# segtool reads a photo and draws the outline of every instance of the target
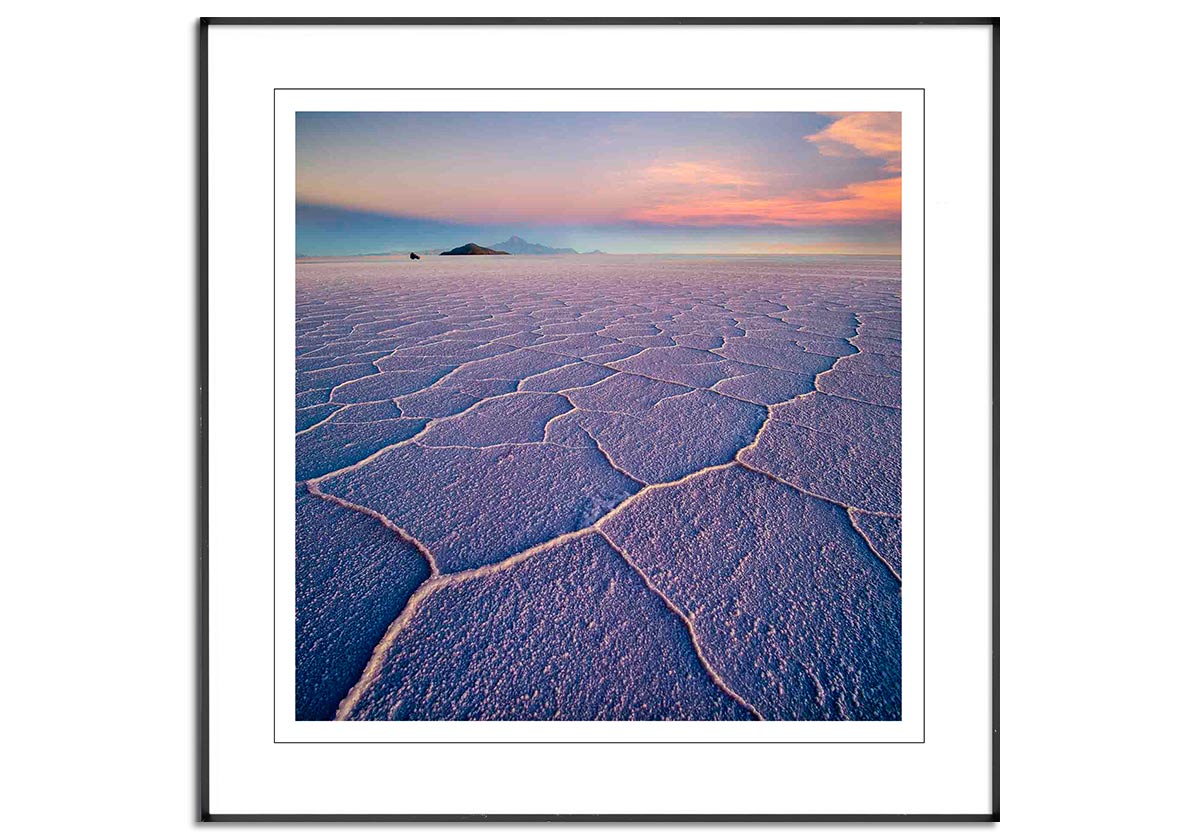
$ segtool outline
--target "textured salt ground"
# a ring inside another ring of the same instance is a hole
[[[768,719],[898,719],[900,708],[900,586],[854,532],[845,509],[802,494],[737,465],[644,497],[625,508],[603,527],[661,591],[689,617],[714,668],[736,692]]]
[[[480,399],[475,395],[455,388],[439,387],[430,387],[422,391],[394,399],[393,403],[405,417],[441,418],[457,414],[473,406]]]
[[[486,448],[412,445],[396,447],[364,467],[321,483],[323,491],[379,512],[401,524],[433,553],[443,571],[455,572],[491,564],[557,536],[589,525],[638,489],[640,485],[612,469],[600,453],[588,448],[569,448],[551,444],[520,445],[504,444]]]
[[[349,719],[514,719],[606,720],[747,719],[750,714],[715,686],[698,666],[685,623],[665,606],[602,537],[590,533],[543,552],[521,564],[486,577],[440,588],[425,598],[388,651],[377,678],[355,705]]]
[[[821,377],[821,390],[827,393],[881,406],[901,408],[900,382],[897,377],[871,375],[830,370]]]
[[[783,402],[799,394],[808,393],[815,389],[815,377],[792,372],[766,369],[755,371],[718,382],[713,389],[719,393],[765,405]]]
[[[543,440],[547,424],[556,417],[571,410],[572,404],[566,397],[556,394],[532,393],[514,393],[499,396],[494,399],[478,403],[459,415],[451,418],[433,428],[422,440],[422,446],[461,446],[482,447],[506,443],[537,443]]]
[[[885,562],[898,578],[902,575],[901,562],[901,519],[897,517],[887,517],[852,509],[849,512],[852,522],[877,555]]]
[[[377,372],[339,385],[331,391],[330,402],[343,403],[365,402],[393,398],[415,392],[436,382],[452,371],[454,367],[434,367],[430,369]]]
[[[625,414],[584,411],[579,412],[579,423],[616,466],[644,483],[658,483],[676,480],[701,468],[728,462],[743,447],[751,443],[766,414],[765,409],[709,392],[693,391],[666,398],[636,417]]]
[[[374,645],[428,573],[427,563],[416,549],[402,542],[372,518],[317,497],[302,488],[297,491],[296,666],[296,715],[299,720],[331,720],[340,701],[353,687],[371,655]]]
[[[296,432],[303,431],[326,419],[339,410],[341,406],[326,403],[307,407],[298,407],[296,413]]]
[[[297,266],[297,479],[310,482],[298,499],[298,580],[311,569],[339,568],[332,581],[376,580],[382,546],[392,547],[401,601],[385,608],[340,586],[309,588],[298,607],[298,641],[339,660],[307,667],[297,686],[297,709],[316,716],[420,718],[705,718],[896,719],[899,708],[900,303],[898,262],[882,260],[513,259],[476,261],[430,258],[417,263],[328,263]],[[331,621],[299,623],[326,599]]]
[[[296,481],[305,481],[352,465],[385,447],[411,438],[425,426],[424,421],[412,419],[395,419],[368,423],[352,424],[322,423],[296,435]]]
[[[766,425],[754,449],[743,456],[744,463],[783,479],[801,490],[860,509],[897,515],[901,513],[900,411],[815,392],[773,409],[774,421]]]
[[[882,377],[901,377],[900,358],[877,353],[863,352],[857,354],[840,358],[832,370],[836,371]]]
[[[309,371],[301,370],[297,371],[297,391],[321,388],[332,388],[341,384],[362,376],[366,376],[378,372],[372,364],[356,364],[352,363],[332,366]]]

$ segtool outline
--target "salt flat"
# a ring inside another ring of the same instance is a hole
[[[466,257],[297,263],[296,337],[297,633],[297,719],[676,719],[895,720],[900,718],[901,514],[901,317],[899,260],[878,258]]]

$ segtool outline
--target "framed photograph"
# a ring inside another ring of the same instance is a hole
[[[661,820],[832,821],[990,821],[999,819],[998,480],[998,19],[257,19],[211,18],[199,21],[199,224],[201,341],[200,819],[218,821]]]

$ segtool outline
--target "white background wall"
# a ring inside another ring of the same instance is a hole
[[[176,837],[194,829],[194,396],[194,17],[206,15],[537,14],[884,14],[1000,14],[1003,19],[1003,821],[999,827],[906,827],[903,832],[949,838],[996,830],[1013,837],[1184,835],[1196,828],[1183,822],[1195,792],[1197,513],[1195,424],[1196,229],[1195,12],[1178,3],[1091,4],[1076,11],[1041,3],[796,3],[610,2],[603,6],[555,3],[189,2],[25,3],[4,16],[0,212],[4,215],[0,331],[4,363],[4,531],[2,577],[4,768],[0,823],[11,836]],[[438,838],[485,830],[509,836],[554,836],[570,827],[376,828]],[[742,827],[574,828],[589,835],[732,835]],[[842,837],[886,830],[878,827],[755,827],[754,833]],[[272,828],[272,837],[350,832],[353,827]]]

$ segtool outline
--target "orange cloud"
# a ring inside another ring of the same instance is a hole
[[[746,198],[734,196],[701,196],[685,200],[662,203],[635,211],[628,217],[635,221],[696,226],[734,225],[739,226],[772,225],[789,225],[887,220],[899,219],[901,204],[901,179],[897,177],[849,185],[836,189],[810,190],[778,197]]]
[[[815,144],[822,155],[834,157],[858,157],[863,156],[883,158],[886,162],[886,171],[899,172],[901,159],[901,114],[897,112],[858,112],[838,116],[837,120],[819,132],[804,138]]]

